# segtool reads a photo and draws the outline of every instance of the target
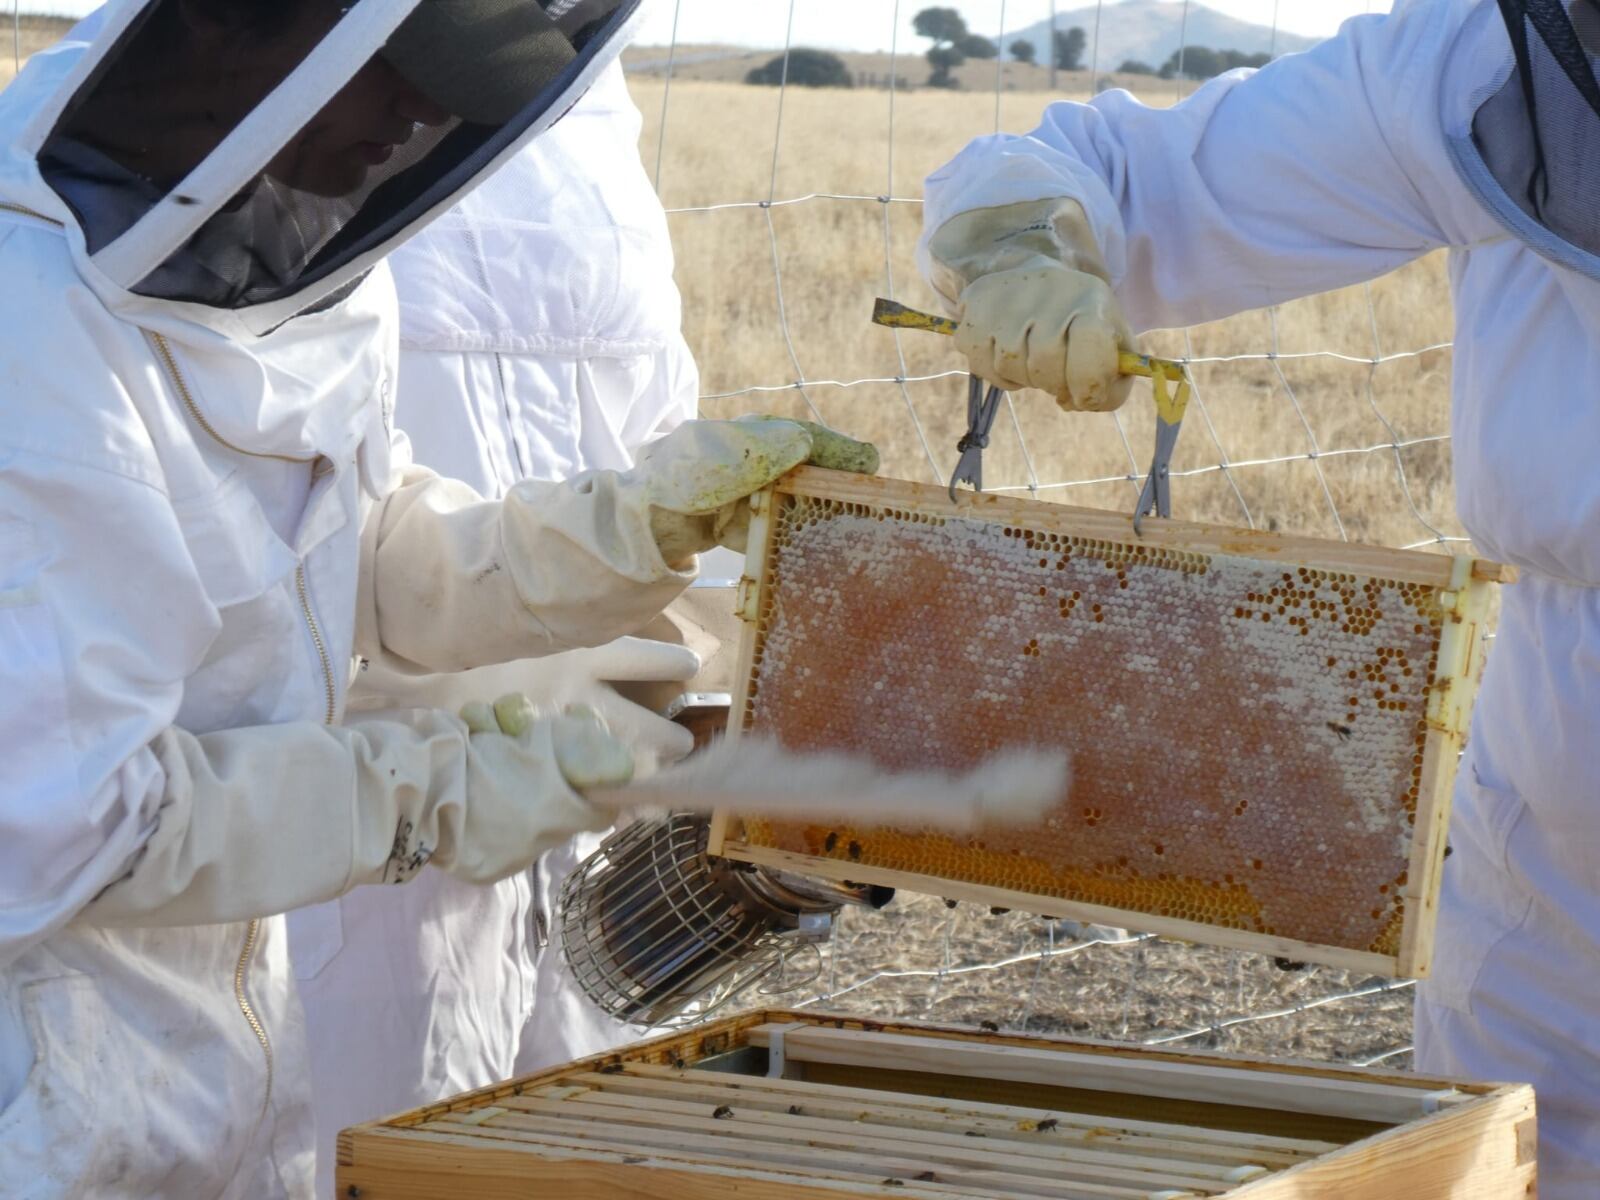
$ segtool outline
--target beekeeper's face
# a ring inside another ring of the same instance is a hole
[[[266,175],[298,190],[326,198],[349,195],[361,187],[371,169],[387,161],[419,125],[440,125],[451,115],[422,95],[381,57],[374,57],[314,116],[268,165]],[[211,0],[193,0],[180,9],[189,32],[189,77],[203,90],[206,107],[224,131],[243,119],[256,102],[292,71],[343,15],[347,7],[332,0],[284,0],[262,19],[244,20]],[[212,148],[209,140],[196,147],[195,162]]]
[[[267,166],[267,175],[301,191],[324,197],[348,196],[362,187],[372,169],[384,164],[407,143],[417,127],[442,125],[452,115],[420,92],[379,55],[368,62]]]
[[[272,6],[259,3],[230,4],[216,0],[178,0],[159,9],[150,24],[169,26],[168,37],[151,36],[144,41],[151,49],[150,74],[143,76],[132,67],[128,101],[167,115],[175,141],[168,156],[173,164],[162,173],[185,171],[205,158],[265,97],[293,71],[336,24],[346,9],[335,0],[287,0]],[[156,75],[158,60],[169,55],[168,68]]]

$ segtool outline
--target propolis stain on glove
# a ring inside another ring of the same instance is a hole
[[[808,460],[810,465],[831,469],[871,475],[878,472],[880,464],[880,456],[875,444],[850,438],[818,424],[800,420],[798,423],[810,433],[813,439],[812,450]]]
[[[864,462],[877,469],[877,450],[816,425],[754,415],[734,421],[690,421],[644,449],[635,468],[626,477],[639,482],[650,509],[650,527],[660,553],[668,564],[680,563],[717,543],[743,553],[749,521],[748,498],[802,463],[860,470],[853,463]]]
[[[794,420],[790,422],[804,428],[812,439],[811,451],[806,461],[808,465],[831,469],[871,475],[876,474],[880,466],[880,454],[874,443],[856,440],[818,423],[802,420]],[[790,420],[769,415],[757,415],[744,419],[761,420]]]

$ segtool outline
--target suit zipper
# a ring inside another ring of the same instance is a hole
[[[336,688],[329,655],[310,602],[309,590],[303,563],[296,570],[296,586],[304,616],[323,669],[326,696],[325,725],[333,725],[336,714]]]
[[[275,1077],[275,1058],[270,1038],[248,994],[248,974],[260,937],[261,919],[255,918],[247,922],[244,941],[234,967],[233,988],[237,1006],[261,1046],[266,1066],[266,1084],[262,1105],[263,1116],[269,1108]],[[206,418],[195,401],[164,336],[149,331],[151,343],[178,396],[192,418],[208,436],[228,449],[247,456],[293,462],[311,461],[287,456],[255,453],[234,445],[221,436]],[[332,724],[336,714],[336,690],[326,646],[312,610],[303,562],[296,570],[296,588],[304,616],[322,666],[326,692],[325,724]]]
[[[8,212],[38,220],[58,228],[63,228],[62,222],[23,206],[8,202],[0,201],[0,211]]]
[[[234,974],[234,992],[238,1007],[260,1043],[266,1062],[267,1078],[262,1110],[264,1114],[270,1102],[275,1074],[274,1056],[269,1036],[248,995],[246,987],[247,973],[259,940],[260,918],[248,921],[243,946],[236,962]],[[326,691],[325,724],[332,725],[336,714],[336,690],[330,661],[322,635],[312,610],[303,563],[296,569],[296,586],[303,614],[321,663]]]
[[[198,406],[178,366],[167,339],[160,333],[146,331],[149,338],[175,390],[191,417],[209,437],[221,445],[234,452],[251,457],[298,463],[313,462],[310,458],[251,451],[227,441],[212,425]]]
[[[247,991],[247,975],[259,938],[261,920],[257,917],[247,923],[244,942],[235,965],[233,981],[234,993],[238,1007],[262,1048],[267,1074],[261,1113],[266,1114],[271,1099],[275,1070],[274,1056],[270,1039],[263,1023],[255,1011]]]

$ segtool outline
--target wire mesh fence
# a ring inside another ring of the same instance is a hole
[[[1015,0],[963,6],[970,26],[1002,50],[991,64],[969,64],[962,91],[910,83],[927,69],[904,43],[905,19],[922,7],[895,0],[859,5],[861,23],[879,22],[886,51],[854,72],[865,87],[823,93],[795,85],[787,71],[806,36],[826,38],[797,0],[771,7],[771,50],[743,55],[679,41],[705,0],[663,0],[671,5],[672,47],[637,51],[630,82],[647,122],[643,145],[672,224],[689,338],[702,367],[707,415],[763,410],[806,416],[880,443],[888,473],[942,484],[950,475],[965,415],[963,371],[939,339],[867,325],[875,294],[930,309],[938,302],[913,268],[922,177],[975,135],[1027,131],[1055,96],[1083,99],[1106,86],[1130,86],[1147,104],[1172,104],[1199,85],[1183,76],[1194,6],[1182,5],[1174,78],[1101,72],[1101,45],[1127,16],[1102,0],[1085,17],[1084,69],[1024,75],[1007,52],[1010,35],[1055,7]],[[1186,362],[1196,386],[1187,435],[1175,462],[1175,516],[1456,553],[1467,543],[1451,504],[1449,408],[1450,310],[1442,264],[1434,258],[1368,284],[1198,328],[1150,334],[1144,348]],[[1410,982],[1358,977],[1352,973],[922,897],[902,897],[884,913],[847,912],[831,945],[767,989],[818,1007],[1272,1055],[1402,1065],[1410,1061]],[[984,466],[988,490],[1127,509],[1140,487],[1154,429],[1144,391],[1119,414],[1064,414],[1032,392],[1009,397]],[[777,58],[777,88],[742,84],[742,71]],[[1274,3],[1267,53],[1288,48]]]

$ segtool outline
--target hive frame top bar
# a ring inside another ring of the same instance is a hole
[[[999,494],[961,492],[941,516],[1001,524],[1023,517],[1030,527],[1097,539],[1180,550],[1295,562],[1313,558],[1326,569],[1348,571],[1445,588],[1451,584],[1457,558],[1423,551],[1391,549],[1329,539],[1301,537],[1257,530],[1168,519],[1151,519],[1144,523],[1142,533],[1135,532],[1131,515],[1099,509],[1027,500]],[[939,491],[903,481],[802,466],[782,478],[770,489],[773,493],[815,496],[849,502],[893,506],[906,504],[908,495]],[[1469,558],[1471,580],[1507,584],[1517,581],[1517,568],[1482,558]]]
[[[725,857],[836,879],[864,880],[942,896],[1122,925],[1164,935],[1390,975],[1425,976],[1430,971],[1434,923],[1455,764],[1466,733],[1469,702],[1483,647],[1478,634],[1487,583],[1515,581],[1516,569],[1486,560],[1384,548],[1172,520],[1149,520],[1137,534],[1129,515],[988,494],[963,494],[952,504],[943,490],[895,480],[801,467],[755,499],[748,560],[736,604],[746,624],[737,677],[740,689],[729,731],[735,736],[746,727],[761,631],[758,626],[775,526],[773,496],[787,496],[925,513],[930,517],[981,522],[1137,547],[1294,565],[1313,564],[1320,571],[1378,578],[1436,590],[1447,612],[1438,677],[1470,681],[1464,688],[1442,687],[1429,703],[1422,794],[1416,808],[1404,897],[1405,918],[1398,953],[1321,943],[1170,916],[908,872],[747,842],[734,814],[718,813],[711,832],[710,851]]]

